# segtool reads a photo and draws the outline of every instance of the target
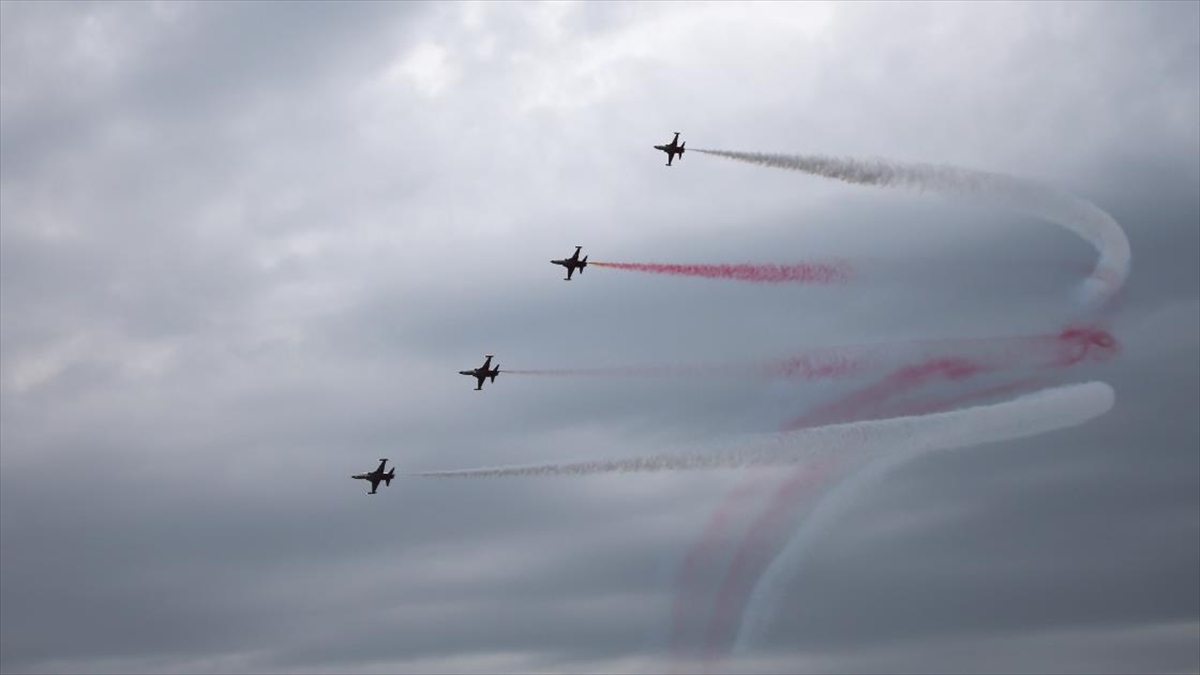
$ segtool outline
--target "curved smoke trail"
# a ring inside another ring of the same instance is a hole
[[[966,404],[1024,391],[1042,383],[1041,372],[1073,366],[1089,358],[1107,358],[1118,350],[1117,342],[1108,332],[1097,329],[1067,328],[1053,341],[1046,341],[1037,349],[1029,349],[1038,343],[1022,340],[1013,344],[1014,354],[1030,357],[1024,360],[1040,375],[975,389],[949,397],[919,401],[896,401],[904,394],[935,383],[963,381],[983,375],[1012,369],[1020,360],[1002,350],[991,349],[990,359],[961,355],[936,357],[898,369],[875,383],[832,402],[809,411],[784,427],[794,429],[841,423],[864,418],[935,413]],[[741,606],[743,629],[751,617],[770,616],[772,611],[760,606],[770,594],[747,582],[747,578],[760,579],[759,583],[780,583],[764,576],[770,565],[779,566],[763,544],[787,526],[798,502],[796,491],[801,483],[813,483],[801,467],[770,500],[762,513],[755,519],[734,557],[741,565],[732,565],[726,573],[705,641],[705,655],[710,662],[720,657],[718,645],[733,623],[733,616]],[[856,460],[841,475],[852,475],[863,463]],[[804,503],[810,504],[819,497],[811,490],[804,492]],[[767,619],[756,618],[757,625],[765,626]],[[759,629],[746,635],[759,635],[763,630]],[[823,492],[831,486],[826,485],[814,492]],[[781,550],[775,557],[786,555]]]
[[[969,349],[945,350],[940,355],[913,365],[900,368],[878,382],[833,402],[810,411],[786,424],[785,430],[842,422],[866,417],[901,416],[901,412],[886,413],[881,409],[899,394],[939,381],[959,381],[990,373],[1013,370],[1023,364],[1038,371],[1072,367],[1086,360],[1107,360],[1119,350],[1118,342],[1109,332],[1095,328],[1066,328],[1051,340],[1045,337],[997,339],[974,356]],[[919,407],[925,412],[934,412],[956,406],[975,398],[992,396],[989,391],[1003,393],[1006,389],[1021,388],[1022,384],[1014,383],[967,394],[965,400],[958,397],[947,399],[943,405],[927,403]],[[981,342],[975,341],[971,346],[978,348]]]
[[[1001,403],[921,416],[859,422],[753,436],[719,444],[713,451],[702,453],[661,454],[626,458],[404,473],[398,475],[427,478],[493,478],[497,477],[587,475],[606,473],[649,472],[788,465],[828,457],[830,453],[875,456],[884,451],[903,452],[913,450],[932,451],[1026,437],[1080,424],[1102,414],[1112,407],[1114,396],[1111,386],[1099,381],[1044,390]],[[848,446],[854,449],[849,452],[838,452]]]
[[[698,152],[765,166],[793,170],[855,184],[917,188],[987,198],[1024,213],[1059,224],[1090,242],[1100,254],[1094,269],[1081,286],[1083,299],[1097,308],[1110,310],[1129,273],[1131,262],[1129,241],[1120,226],[1111,216],[1088,201],[1041,184],[1005,175],[944,165],[835,158],[813,155],[788,155],[697,149]],[[992,369],[971,359],[931,358],[921,365],[899,370],[875,385],[793,421],[794,425],[825,424],[856,418],[873,406],[876,414],[897,395],[931,380],[965,379]],[[773,589],[794,565],[815,526],[806,519],[796,537],[772,560],[767,572],[760,578],[746,604],[736,649],[742,653],[773,615]],[[1086,358],[1091,344],[1105,349],[1116,346],[1110,335],[1090,340],[1084,332],[1068,328],[1061,336],[1083,337],[1080,348],[1065,352],[1051,366],[1070,366]],[[1005,385],[969,394],[961,398],[907,407],[914,412],[974,400],[983,395],[1005,393]],[[848,485],[862,484],[906,458],[898,452]],[[779,494],[758,521],[775,522],[787,506],[788,494]],[[829,513],[838,502],[835,498],[831,504],[820,502],[821,513]],[[1028,380],[1007,385],[1007,389],[1018,389],[1032,382]],[[720,607],[713,628],[720,628]],[[844,496],[856,490],[844,488],[839,493]]]
[[[814,538],[828,529],[848,506],[852,505],[867,488],[878,483],[893,470],[919,456],[933,451],[955,447],[944,441],[936,442],[906,443],[895,446],[880,459],[868,462],[864,468],[849,474],[847,479],[822,496],[780,553],[775,556],[752,590],[732,649],[735,654],[745,653],[763,635],[776,614],[784,584],[793,577]],[[1076,425],[1107,412],[1115,402],[1115,393],[1110,385],[1100,382],[1090,382],[1082,385],[1072,385],[1043,390],[1016,400],[1044,400],[1046,406],[1060,409],[1065,415],[1060,429]],[[1044,428],[1010,437],[1015,438],[1038,435],[1054,429]],[[972,411],[983,410],[976,407],[963,412],[970,414],[965,424],[974,424]],[[1005,404],[990,407],[989,412],[994,412]]]
[[[734,619],[750,609],[751,594],[758,580],[776,555],[768,544],[795,520],[794,512],[801,511],[800,518],[837,482],[855,472],[870,459],[859,456],[841,462],[833,471],[814,472],[808,465],[797,468],[769,499],[761,514],[754,518],[725,575],[718,594],[704,641],[704,657],[710,663],[720,660],[722,640],[728,639],[732,643],[735,636],[729,632],[738,626]],[[892,399],[908,391],[937,381],[966,379],[987,371],[983,363],[951,358],[935,358],[918,365],[900,368],[877,384],[807,413],[784,427],[797,429],[870,418],[927,415],[982,402],[1003,395],[1017,395],[1045,385],[1041,377],[1020,379],[1016,381],[977,389],[954,396],[893,404]]]
[[[1019,211],[1059,224],[1091,243],[1099,251],[1099,259],[1084,287],[1085,297],[1105,304],[1119,292],[1130,272],[1131,254],[1128,239],[1118,223],[1107,213],[1088,201],[1042,184],[1002,174],[927,163],[903,163],[880,159],[864,160],[813,155],[793,155],[740,152],[697,148],[697,152],[764,166],[793,170],[855,184],[882,186],[910,187],[993,199]]]
[[[720,641],[732,624],[740,618],[735,611],[737,600],[749,594],[758,575],[749,573],[763,568],[769,562],[767,549],[760,547],[742,546],[735,551],[713,601],[712,615],[704,635],[703,654],[705,661],[711,663],[720,658]],[[870,457],[858,452],[852,460],[843,459],[844,452],[826,461],[818,461],[804,464],[797,468],[791,477],[778,486],[770,498],[770,502],[811,503],[819,499],[825,486],[847,471],[856,468]],[[785,525],[789,512],[783,509],[767,510],[764,515],[753,522],[744,538],[749,541],[765,538]]]
[[[684,589],[700,583],[704,565],[716,556],[721,533],[731,520],[745,512],[766,487],[766,476],[760,474],[736,487],[729,493],[721,506],[714,511],[699,538],[698,543],[685,556],[679,570],[679,585]],[[695,594],[678,592],[672,605],[669,647],[673,659],[679,660],[683,655],[683,647],[681,643],[683,632],[682,628],[688,620],[699,615]]]

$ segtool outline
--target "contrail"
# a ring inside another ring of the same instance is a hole
[[[590,266],[658,274],[734,280],[763,283],[813,283],[817,284],[842,283],[852,279],[853,269],[847,262],[775,264],[683,264],[603,262],[591,261]]]
[[[928,163],[904,163],[881,159],[865,160],[814,155],[793,155],[728,151],[696,148],[697,152],[764,166],[793,170],[855,184],[882,186],[910,187],[993,199],[1024,213],[1059,224],[1091,243],[1099,251],[1099,259],[1084,287],[1085,296],[1106,303],[1120,291],[1130,271],[1131,253],[1128,239],[1118,223],[1107,213],[1088,201],[1042,184],[1002,174]]]
[[[858,422],[747,437],[721,443],[712,452],[664,454],[625,458],[406,473],[397,475],[428,478],[486,478],[528,476],[577,476],[607,473],[630,473],[788,465],[836,454],[878,454],[884,450],[900,452],[910,449],[936,450],[1036,435],[1052,430],[1077,425],[1106,412],[1113,404],[1113,392],[1109,385],[1097,381],[1040,391],[1002,403],[922,416]],[[838,451],[848,446],[855,449],[847,453]]]

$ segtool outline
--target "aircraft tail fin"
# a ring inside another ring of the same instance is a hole
[[[681,157],[683,153],[684,154],[685,147],[686,145],[686,141],[681,144],[680,145],[679,150],[679,154]]]
[[[581,264],[579,268],[579,271],[582,275],[582,273],[587,264],[588,260],[588,256],[584,256],[584,257],[581,262]]]
[[[384,476],[385,485],[390,487],[390,481],[395,477],[394,470],[394,466],[389,472],[389,473]]]

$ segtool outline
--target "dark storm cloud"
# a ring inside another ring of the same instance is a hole
[[[502,368],[759,361],[832,344],[1055,331],[1070,317],[1070,289],[1095,260],[1087,244],[1053,226],[965,201],[847,186],[690,155],[669,170],[649,147],[679,128],[696,147],[866,155],[967,165],[1045,179],[1094,201],[1126,226],[1134,269],[1114,325],[1126,348],[1121,361],[1063,375],[1066,380],[1105,379],[1117,389],[1117,408],[1094,424],[1034,439],[938,455],[906,467],[848,512],[788,588],[785,610],[758,651],[726,664],[731,671],[1026,670],[1194,670],[1197,639],[1196,333],[1171,339],[1137,322],[1197,295],[1198,70],[1195,4],[823,5],[131,4],[3,3],[0,146],[0,343],[0,534],[0,671],[40,671],[665,671],[672,573],[737,474],[445,483],[400,480],[370,499],[347,477],[387,455],[402,471],[648,454],[665,445],[766,429],[852,385],[745,380],[583,380],[503,376],[478,394],[457,371],[494,352]],[[836,256],[864,260],[863,283],[842,288],[758,287],[590,270],[567,285],[548,263],[581,243],[596,261],[781,262]]]

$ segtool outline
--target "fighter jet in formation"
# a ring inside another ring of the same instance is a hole
[[[476,369],[459,371],[459,374],[471,376],[477,378],[477,384],[476,391],[481,390],[485,379],[489,379],[494,383],[495,378],[500,372],[498,366],[493,369],[489,369],[493,355],[485,355],[486,359],[482,366]]]
[[[581,261],[579,257],[581,246],[576,246],[573,256],[567,259],[551,260],[551,263],[565,267],[567,271],[567,275],[564,280],[570,281],[575,270],[578,269],[581,274],[588,263],[587,255]]]
[[[372,489],[367,494],[375,495],[380,481],[388,487],[395,476],[395,467],[385,473],[387,458],[381,458],[378,468],[370,472],[352,475],[352,478],[369,481]],[[500,371],[498,366],[492,367],[493,355],[485,355],[485,362],[479,368],[457,371],[462,375],[474,377],[477,381],[476,391],[481,391],[485,381],[494,382]],[[565,281],[570,281],[577,269],[581,274],[588,264],[588,256],[580,257],[582,246],[576,246],[573,254],[570,258],[551,260],[552,264],[563,266],[566,270]],[[679,143],[680,132],[674,132],[674,137],[669,144],[655,145],[653,147],[666,153],[668,158],[666,166],[672,166],[674,157],[684,155],[686,143]]]
[[[371,472],[353,475],[352,478],[370,481],[371,485],[371,490],[368,494],[376,494],[378,484],[383,481],[386,486],[390,486],[390,482],[394,477],[394,467],[385,474],[384,469],[387,462],[387,458],[381,458],[380,463],[377,469]]]
[[[679,155],[681,159],[684,153],[686,142],[682,144],[678,143],[680,132],[675,132],[673,141],[669,144],[659,145],[655,145],[653,148],[666,152],[668,156],[668,161],[666,166],[671,166],[675,155]]]

